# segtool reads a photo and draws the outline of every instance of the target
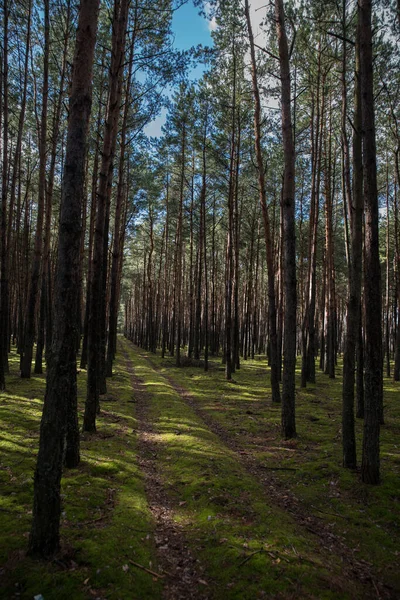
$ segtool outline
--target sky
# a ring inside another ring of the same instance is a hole
[[[194,46],[201,44],[204,46],[213,46],[211,32],[216,29],[216,25],[215,20],[209,20],[199,14],[198,10],[193,4],[192,0],[187,0],[189,1],[173,13],[172,30],[175,38],[174,45],[178,50],[187,50]],[[261,40],[256,38],[260,36],[259,24],[264,16],[266,0],[250,0],[250,11],[254,35],[257,43],[261,44]],[[153,136],[157,137],[161,135],[161,128],[166,119],[166,111],[164,108],[160,115],[147,126],[144,131],[149,137]],[[198,66],[190,71],[189,76],[192,79],[200,78],[204,70],[202,66]]]
[[[172,23],[172,30],[175,38],[174,45],[177,50],[187,50],[194,46],[201,44],[204,46],[212,46],[211,30],[215,27],[215,23],[211,22],[200,15],[197,8],[195,8],[191,0],[174,12]],[[157,137],[161,135],[161,126],[165,123],[166,115],[166,110],[163,109],[161,115],[151,122],[144,130],[147,135]],[[190,75],[190,79],[195,79],[201,76],[204,69],[200,66],[191,70]]]

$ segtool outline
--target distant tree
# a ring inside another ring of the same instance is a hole
[[[33,349],[36,332],[36,317],[43,263],[43,227],[45,211],[47,148],[49,77],[50,31],[50,13],[49,0],[44,0],[44,38],[43,71],[42,99],[39,140],[39,175],[36,229],[34,245],[34,253],[31,270],[27,303],[25,312],[23,346],[21,358],[21,378],[30,378],[32,365]]]

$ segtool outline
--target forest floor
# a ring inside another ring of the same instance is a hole
[[[184,358],[185,366],[177,370],[171,357],[164,359],[139,349],[121,337],[114,373],[102,402],[97,434],[82,435],[80,467],[65,472],[63,479],[62,552],[50,563],[34,561],[25,556],[32,511],[33,476],[45,379],[35,375],[29,382],[18,377],[18,356],[12,354],[6,392],[0,393],[0,598],[15,600],[42,596],[44,600],[129,599],[203,600],[304,599],[400,599],[400,385],[385,379],[385,422],[381,435],[382,484],[376,487],[362,485],[359,474],[341,468],[341,375],[332,381],[318,372],[316,385],[297,391],[298,438],[284,442],[280,435],[280,406],[271,405],[266,361],[262,359],[243,361],[231,384],[225,381],[221,361],[211,361],[209,373]],[[78,372],[80,413],[84,406],[86,371]],[[361,453],[362,422],[357,421],[357,442]]]

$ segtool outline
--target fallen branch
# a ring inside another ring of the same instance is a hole
[[[107,513],[106,513],[101,516],[92,520],[87,521],[83,522],[79,522],[72,525],[75,527],[80,527],[90,525],[101,521],[105,519],[109,516]]]
[[[263,465],[262,464],[262,468],[266,470],[279,471],[297,471],[297,469],[296,468],[286,467],[270,467]]]
[[[163,578],[169,573],[161,574],[160,574],[149,569],[130,559],[128,559],[129,563],[146,572],[149,574],[158,578]]]
[[[313,506],[312,507],[313,509],[322,514],[324,514],[328,516],[338,517],[346,520],[350,520],[350,518],[348,517],[335,512],[327,512],[319,509]]]

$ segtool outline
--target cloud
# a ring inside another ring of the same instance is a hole
[[[255,37],[259,36],[261,32],[260,28],[260,24],[265,17],[266,7],[266,0],[250,0],[249,2],[250,6],[251,22],[252,20],[253,30]],[[209,31],[215,31],[218,27],[216,20],[214,16],[212,16],[211,6],[209,2],[205,2],[204,7],[205,13],[208,19],[208,27]]]
[[[217,28],[218,26],[215,17],[213,17],[210,21],[209,19],[208,28],[211,31],[215,31]]]
[[[216,30],[218,26],[216,22],[216,20],[214,16],[212,16],[212,8],[210,2],[205,1],[207,2],[204,2],[204,10],[206,17],[208,20],[208,30],[210,31],[214,31]]]
[[[162,127],[166,121],[167,110],[163,108],[160,115],[151,121],[144,129],[144,133],[149,137],[161,137],[162,133]]]
[[[267,6],[265,5],[268,3],[264,0],[250,0],[250,15],[254,34],[255,38],[262,36],[260,25],[261,22],[265,19],[265,15],[267,10]]]

